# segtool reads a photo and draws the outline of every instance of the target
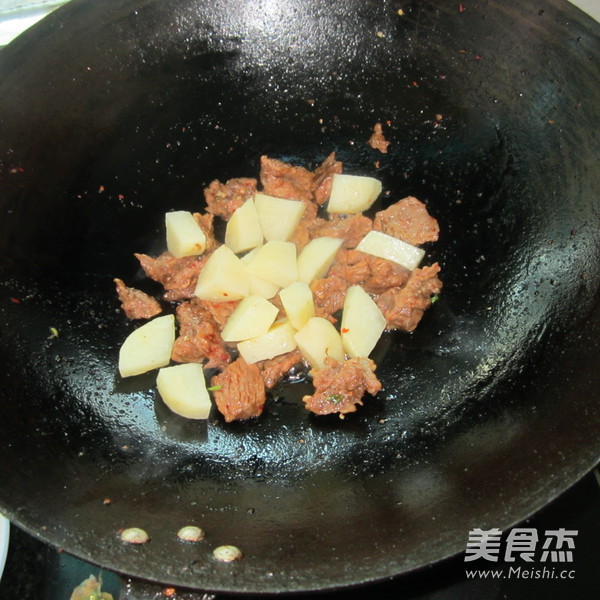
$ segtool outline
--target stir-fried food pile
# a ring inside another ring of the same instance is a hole
[[[420,246],[438,239],[439,227],[422,202],[413,197],[404,198],[369,217],[364,214],[381,194],[382,184],[374,178],[342,174],[342,164],[332,153],[314,172],[265,156],[261,157],[260,179],[236,178],[223,183],[215,180],[204,190],[206,213],[175,211],[165,214],[167,251],[155,257],[135,254],[146,275],[164,286],[161,301],[115,278],[117,292],[127,318],[150,320],[130,334],[120,349],[119,370],[123,378],[158,369],[157,386],[161,397],[174,412],[189,418],[207,418],[213,403],[228,423],[261,415],[270,390],[295,367],[305,366],[314,385],[314,393],[303,398],[306,408],[319,415],[355,412],[366,394],[375,395],[382,387],[375,373],[376,365],[369,357],[384,330],[413,331],[441,288],[438,264],[420,267],[425,252]],[[226,220],[224,241],[215,239],[214,219]],[[173,309],[161,316],[166,306]]]

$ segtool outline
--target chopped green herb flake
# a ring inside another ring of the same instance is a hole
[[[330,402],[334,404],[338,404],[342,402],[344,399],[343,395],[337,394],[332,394],[326,397],[326,401]]]

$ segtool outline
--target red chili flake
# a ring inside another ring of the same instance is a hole
[[[477,60],[481,60],[482,56],[481,58],[481,55],[477,55],[479,54],[475,55],[475,59]]]
[[[465,6],[461,3],[458,6],[459,13],[461,13],[462,14],[465,10]]]
[[[375,168],[378,169],[380,168],[380,161],[375,161],[374,164]]]
[[[444,80],[446,79],[446,75],[439,75],[439,79]]]
[[[20,298],[12,297],[10,299],[12,303],[16,304],[20,304],[21,302]]]
[[[104,505],[108,505],[112,502],[110,498],[104,498],[106,499],[102,499],[104,500],[102,501]]]
[[[226,297],[228,297],[228,293],[224,292],[223,291],[223,296]]]
[[[349,332],[349,328],[342,328],[341,331],[343,333],[347,333]]]
[[[162,590],[162,594],[166,597],[171,597],[175,595],[176,593],[176,589],[171,587],[167,587],[169,588],[165,588]]]
[[[391,120],[387,120],[386,123],[389,127],[390,126],[392,125],[392,121]]]
[[[121,194],[119,194],[118,197],[118,199],[122,201],[123,200],[125,199],[125,196]]]
[[[100,185],[98,191],[100,193],[104,192],[105,191],[105,187],[102,185]]]
[[[22,167],[14,167],[16,168],[11,168],[9,172],[10,172],[10,174],[22,173],[26,170]]]
[[[418,87],[419,86],[418,82],[414,81],[413,81],[411,85],[414,87]]]

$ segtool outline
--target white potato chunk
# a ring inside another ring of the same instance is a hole
[[[165,214],[167,248],[170,253],[177,258],[194,255],[199,255],[205,252],[206,244],[206,236],[190,211],[173,211]]]
[[[221,302],[238,300],[249,295],[250,281],[249,276],[244,265],[228,246],[222,245],[213,252],[200,272],[195,290],[195,295],[200,298],[214,302]]]
[[[297,200],[291,200],[278,198],[260,193],[256,193],[254,197],[254,201],[260,224],[264,236],[267,241],[286,241],[290,239],[294,232],[306,208],[304,202]]]
[[[296,329],[292,327],[287,319],[281,319],[274,323],[270,329],[263,335],[238,343],[238,350],[243,359],[249,364],[268,359],[291,351],[295,349],[297,345],[294,336]]]
[[[245,252],[262,244],[263,240],[263,235],[254,203],[253,199],[249,198],[243,205],[236,209],[227,223],[225,235],[225,244],[235,253]]]
[[[361,286],[353,285],[347,290],[344,301],[341,325],[341,337],[343,346],[346,352],[351,358],[368,357],[379,339],[386,325],[386,320],[378,306],[365,290]]]
[[[174,315],[165,315],[151,320],[132,332],[125,340],[120,349],[119,356],[119,371],[122,377],[134,376],[166,365],[170,362],[170,358],[175,338],[175,320]]]
[[[259,295],[267,299],[271,299],[276,295],[280,288],[280,287],[255,275],[248,273],[250,280],[250,295]],[[261,246],[255,248],[243,256],[241,258],[242,263],[247,267],[253,260]]]
[[[266,299],[270,299],[274,297],[277,293],[279,291],[280,287],[274,284],[254,275],[249,274],[250,278],[250,293],[253,294],[262,296]]]
[[[274,322],[279,311],[277,307],[272,304],[266,299],[258,295],[252,295],[243,299],[238,305],[228,319],[222,331],[222,337],[225,342],[237,342],[258,336],[266,333]]]
[[[309,319],[315,316],[315,307],[312,292],[308,284],[300,281],[297,281],[282,289],[279,294],[285,312],[292,326],[299,330],[304,326]]]
[[[266,280],[280,287],[284,287],[297,280],[297,264],[296,247],[294,243],[282,241],[269,241],[259,248],[256,254],[250,262],[247,267],[249,273]]]
[[[329,357],[341,362],[345,359],[345,355],[340,335],[331,322],[324,318],[320,317],[312,317],[305,325],[302,329],[298,331],[294,337],[299,348],[303,356],[309,363],[314,368],[320,369],[325,367],[325,359]]]
[[[190,363],[160,368],[156,381],[159,394],[166,405],[175,413],[188,419],[207,419],[211,409],[211,400],[207,390],[203,367],[197,363]]]
[[[313,280],[324,276],[333,262],[338,251],[343,244],[344,239],[340,239],[324,236],[313,239],[303,248],[298,257],[298,280],[310,284]]]
[[[327,207],[328,212],[333,213],[352,214],[359,213],[370,208],[381,192],[382,188],[381,182],[376,179],[369,177],[344,174],[334,174],[333,179],[330,197]]]
[[[425,253],[423,249],[409,244],[397,238],[379,231],[372,230],[361,240],[356,249],[369,254],[392,261],[412,271],[419,265]]]

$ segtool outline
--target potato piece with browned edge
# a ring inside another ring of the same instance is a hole
[[[281,241],[269,241],[259,249],[247,267],[249,273],[266,280],[280,287],[284,287],[297,280],[297,262],[296,247],[294,243]]]
[[[222,339],[226,342],[236,342],[256,337],[267,332],[275,320],[279,311],[277,307],[261,296],[257,295],[252,295],[243,299],[238,305],[228,319],[222,331]]]
[[[191,419],[208,419],[212,404],[207,390],[203,367],[198,363],[188,363],[167,367],[160,368],[156,381],[159,393],[162,399],[171,411],[183,417]]]
[[[274,323],[270,329],[263,335],[238,343],[238,350],[243,359],[249,364],[272,358],[291,351],[295,349],[297,345],[294,336],[296,329],[292,327],[287,319],[280,319]]]
[[[330,196],[327,207],[328,212],[332,213],[351,214],[359,213],[366,210],[371,207],[381,192],[382,188],[381,182],[371,177],[343,174],[334,174],[333,179]]]
[[[412,271],[419,265],[425,253],[423,249],[409,244],[397,238],[376,230],[372,230],[361,240],[356,249],[368,254],[389,260],[398,264]]]
[[[119,372],[122,377],[134,376],[169,364],[173,345],[175,340],[175,315],[165,315],[151,320],[132,332],[124,341],[119,351]]]
[[[303,201],[278,198],[260,193],[256,193],[254,199],[256,210],[262,231],[264,236],[267,241],[288,241],[293,234],[305,210],[306,206]]]
[[[225,235],[225,244],[235,253],[241,253],[253,249],[263,243],[263,235],[254,203],[253,199],[249,198],[243,205],[236,209],[227,223]]]
[[[181,210],[165,213],[165,219],[167,248],[170,253],[177,258],[186,256],[199,255],[203,254],[206,248],[206,237],[204,233],[193,216],[191,212]]]
[[[303,356],[309,363],[314,368],[318,369],[325,368],[325,359],[329,357],[341,362],[346,358],[339,333],[330,321],[321,317],[312,317],[305,325],[294,337],[299,348]]]
[[[341,337],[343,346],[347,354],[352,358],[363,357],[367,358],[375,346],[386,326],[386,320],[378,306],[365,290],[357,285],[353,285],[346,292],[343,308],[341,326]]]
[[[315,316],[315,307],[312,292],[308,284],[300,281],[297,281],[282,289],[279,294],[285,312],[292,326],[299,330],[304,326],[309,319]]]
[[[298,257],[298,280],[309,284],[315,279],[324,277],[334,260],[337,253],[344,241],[343,239],[334,238],[326,236],[322,236],[311,240],[301,251]]]
[[[228,246],[222,245],[214,251],[205,264],[198,278],[195,290],[195,295],[200,298],[214,302],[224,302],[238,300],[249,295],[250,283],[249,276],[244,265]]]

